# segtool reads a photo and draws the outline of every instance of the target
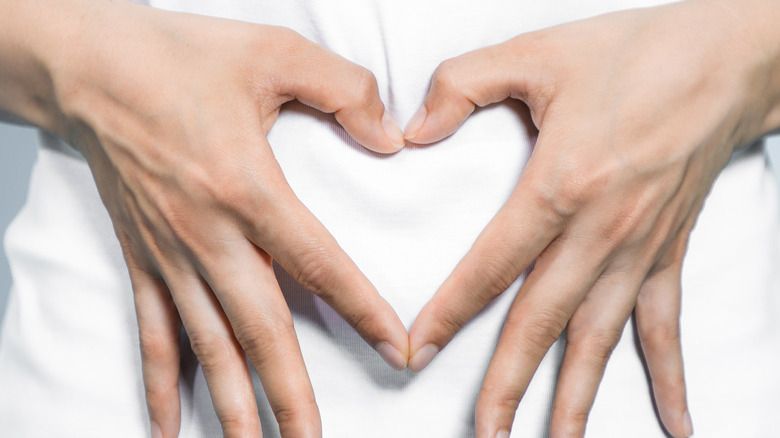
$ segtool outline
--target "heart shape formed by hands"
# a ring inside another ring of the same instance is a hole
[[[734,20],[721,10],[705,10],[694,1],[646,10],[615,13],[532,33],[446,61],[438,68],[423,106],[408,124],[405,139],[424,145],[452,134],[476,107],[512,98],[524,101],[540,134],[534,152],[513,193],[416,320],[408,333],[390,306],[289,187],[266,139],[283,103],[293,99],[334,116],[352,137],[375,152],[395,152],[405,136],[384,110],[372,74],[286,29],[171,13],[132,5],[85,7],[85,35],[105,28],[92,23],[113,23],[122,41],[133,41],[140,28],[160,40],[154,48],[131,45],[123,51],[95,38],[101,58],[81,54],[85,62],[59,72],[56,82],[61,114],[39,123],[78,146],[88,160],[123,247],[133,284],[141,339],[144,377],[154,434],[175,437],[179,426],[178,335],[183,324],[202,367],[226,436],[255,434],[260,430],[246,352],[259,374],[284,436],[321,435],[319,414],[288,311],[273,273],[274,259],[302,285],[324,299],[392,366],[420,372],[468,320],[516,280],[535,259],[537,264],[514,299],[476,406],[478,437],[508,437],[516,407],[545,352],[568,325],[567,344],[555,399],[551,433],[581,434],[610,352],[633,309],[663,423],[674,436],[690,435],[678,334],[681,265],[689,233],[718,171],[725,165],[735,145],[745,145],[774,125],[748,107],[765,95],[757,80],[770,67],[750,61],[735,73],[732,58],[748,56],[744,47],[760,43],[728,40],[710,23]],[[682,39],[701,42],[669,56],[657,56]],[[154,74],[127,60],[160,59]],[[652,29],[677,29],[660,36]],[[111,64],[111,77],[101,74]]]

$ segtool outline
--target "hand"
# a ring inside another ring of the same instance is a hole
[[[661,420],[673,436],[689,436],[693,429],[687,412],[679,336],[680,272],[689,234],[715,178],[737,145],[745,145],[778,125],[778,35],[768,17],[778,17],[778,6],[771,2],[689,1],[662,7],[616,13],[536,32],[446,61],[436,71],[423,106],[407,127],[407,140],[427,144],[451,135],[475,108],[512,97],[526,102],[539,133],[534,151],[512,195],[422,311],[410,331],[411,369],[419,372],[474,314],[509,286],[536,259],[535,265],[513,302],[476,405],[477,437],[507,437],[518,405],[538,365],[550,346],[567,326],[566,347],[558,381],[551,421],[551,436],[581,436],[607,361],[633,309]]]
[[[53,14],[75,6],[82,20],[62,36],[68,50],[51,46],[50,72],[59,112],[51,129],[81,149],[88,161],[123,248],[132,281],[139,324],[145,387],[154,436],[175,437],[179,428],[179,326],[183,324],[206,378],[225,436],[259,436],[261,432],[245,351],[259,375],[284,437],[322,435],[319,414],[289,313],[273,272],[272,259],[276,260],[302,284],[330,304],[396,369],[406,367],[408,336],[397,315],[329,234],[293,194],[265,138],[284,102],[295,99],[334,116],[357,141],[376,152],[393,152],[404,144],[402,132],[385,113],[372,74],[286,29],[166,12],[122,2],[78,2],[46,9]]]

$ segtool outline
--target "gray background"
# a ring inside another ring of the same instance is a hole
[[[25,200],[29,176],[36,154],[36,131],[32,128],[0,123],[0,232],[3,237],[7,226],[22,206]],[[0,322],[5,312],[7,296],[11,283],[11,278],[8,265],[3,246],[0,252]]]
[[[36,150],[36,135],[35,130],[25,127],[0,123],[0,232],[3,236],[8,225],[24,203],[30,171],[35,158]],[[11,284],[11,279],[8,265],[4,250],[0,254],[0,322],[5,312],[8,291]],[[775,136],[768,141],[768,147],[772,161],[780,165],[780,136]]]

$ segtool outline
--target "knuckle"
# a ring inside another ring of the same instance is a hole
[[[218,411],[217,414],[219,420],[225,437],[247,437],[257,433],[257,424],[256,413],[248,410],[243,410]]]
[[[591,331],[587,333],[581,333],[570,331],[567,335],[567,348],[571,348],[574,353],[588,361],[590,365],[603,368],[606,364],[621,336],[622,330],[618,328],[614,329],[602,329]]]
[[[157,411],[164,411],[168,410],[171,404],[176,399],[172,399],[177,395],[178,387],[178,381],[174,380],[172,384],[167,386],[145,384],[145,397],[150,410]]]
[[[432,87],[444,94],[461,91],[458,63],[455,59],[449,59],[441,63],[434,72],[432,80]]]
[[[567,437],[579,437],[583,436],[589,415],[589,412],[580,408],[569,408],[557,415],[561,416],[555,420],[556,436]]]
[[[476,410],[477,416],[484,417],[497,417],[499,412],[515,412],[523,396],[523,391],[510,385],[500,385],[484,384],[480,391],[477,401]]]
[[[273,412],[281,430],[291,429],[293,425],[303,423],[308,419],[318,415],[318,409],[314,396],[311,393],[307,394],[299,394],[294,398],[295,404],[290,404],[278,405],[273,407]]]
[[[219,334],[207,331],[196,330],[189,333],[190,345],[192,350],[204,368],[211,369],[217,369],[229,359],[235,355],[235,348],[232,342]]]
[[[639,325],[639,334],[645,347],[653,351],[663,351],[672,348],[677,348],[680,343],[680,332],[677,320],[673,323],[643,324]]]
[[[520,318],[515,316],[508,318],[506,323],[508,332],[513,334],[517,341],[521,341],[520,346],[526,354],[540,361],[552,344],[559,338],[565,327],[569,316],[562,310],[554,308],[546,308],[536,310],[531,317]]]
[[[296,336],[292,320],[289,315],[254,315],[250,318],[242,318],[242,322],[234,324],[234,329],[238,341],[246,353],[255,361],[264,361],[275,357],[281,344],[280,340],[295,338]]]
[[[505,251],[498,250],[482,258],[481,269],[482,273],[480,276],[482,283],[484,293],[486,299],[491,299],[497,296],[507,289],[520,275],[525,266],[518,266],[514,263],[511,263],[512,257],[506,254],[513,254],[511,250]]]
[[[557,181],[553,181],[548,178],[530,178],[528,181],[529,186],[527,192],[532,205],[544,213],[546,217],[556,218],[557,220],[564,221],[572,217],[577,210],[582,206],[585,195],[582,192],[581,186],[572,181],[573,178],[565,177],[561,177]]]
[[[163,357],[169,356],[171,353],[177,346],[170,341],[163,333],[157,331],[140,328],[139,333],[139,337],[142,356],[145,360],[148,358],[153,358],[157,359]]]
[[[549,162],[535,172],[534,177],[527,179],[532,198],[541,208],[562,218],[570,218],[586,205],[598,200],[603,200],[609,188],[615,184],[615,174],[609,166],[601,163],[593,165],[573,160],[566,156],[547,157]],[[553,133],[548,140],[555,142],[571,142],[567,135]]]
[[[314,244],[305,249],[299,258],[300,262],[296,268],[291,273],[298,283],[306,289],[314,293],[327,301],[332,297],[332,286],[334,281],[335,269],[332,258],[329,253],[324,247]]]
[[[352,76],[352,84],[351,86],[353,91],[352,98],[355,105],[359,107],[365,107],[369,106],[378,100],[378,94],[379,92],[377,80],[374,74],[365,68],[357,67],[356,68]]]

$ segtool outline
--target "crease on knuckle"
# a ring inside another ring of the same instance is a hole
[[[290,429],[294,427],[294,425],[302,423],[313,416],[318,416],[318,409],[316,402],[311,393],[307,394],[296,394],[294,400],[294,404],[278,404],[272,407],[274,415],[281,430]]]
[[[222,410],[217,410],[217,416],[220,422],[225,437],[242,437],[251,436],[256,432],[257,426],[256,413],[248,409],[243,408],[228,411]]]
[[[261,361],[262,362],[276,358],[281,340],[286,339],[294,339],[296,335],[292,320],[288,315],[254,315],[250,318],[242,318],[243,322],[234,324],[234,331],[241,346],[253,361]]]
[[[524,393],[523,389],[514,387],[510,385],[495,385],[485,384],[481,389],[478,398],[476,411],[478,416],[489,418],[501,418],[503,412],[510,412],[514,413],[517,409],[523,397]]]
[[[534,358],[537,362],[541,360],[549,349],[558,339],[565,328],[568,320],[568,317],[563,310],[550,307],[535,310],[531,316],[526,315],[525,318],[512,317],[507,319],[507,328],[504,329],[514,334],[515,340],[524,353]]]
[[[296,269],[295,268],[291,274],[296,281],[307,290],[315,294],[328,301],[332,298],[332,294],[335,272],[334,262],[328,250],[322,246],[315,243],[310,245],[300,252],[299,263]]]
[[[681,340],[679,326],[676,319],[674,323],[641,324],[638,328],[640,337],[643,345],[653,353],[666,351],[670,348],[678,348]]]
[[[607,329],[598,329],[583,333],[571,331],[567,336],[567,348],[571,348],[575,354],[587,361],[593,366],[604,368],[608,360],[621,337],[622,333],[622,328],[609,328]]]
[[[167,411],[171,404],[172,398],[178,396],[178,380],[173,380],[172,384],[168,386],[152,385],[145,385],[145,397],[150,410],[157,411]]]
[[[160,359],[158,358],[169,356],[172,350],[174,350],[179,347],[174,343],[167,339],[165,335],[155,330],[143,329],[139,329],[139,338],[142,356],[146,360],[150,358]]]
[[[560,417],[555,420],[556,422],[557,432],[561,432],[556,436],[567,437],[579,437],[583,435],[589,416],[589,410],[577,407],[570,408],[566,408],[563,412],[559,413]]]
[[[511,251],[503,251],[497,248],[497,250],[482,257],[481,263],[479,263],[481,273],[477,277],[481,279],[481,289],[486,296],[483,298],[492,299],[504,292],[519,277],[522,272],[515,264],[509,263],[511,256],[506,258],[505,254],[511,254]]]
[[[189,333],[190,347],[204,368],[204,371],[209,370],[218,370],[224,368],[223,365],[231,358],[235,356],[234,345],[230,340],[219,334],[206,331],[196,330]]]

